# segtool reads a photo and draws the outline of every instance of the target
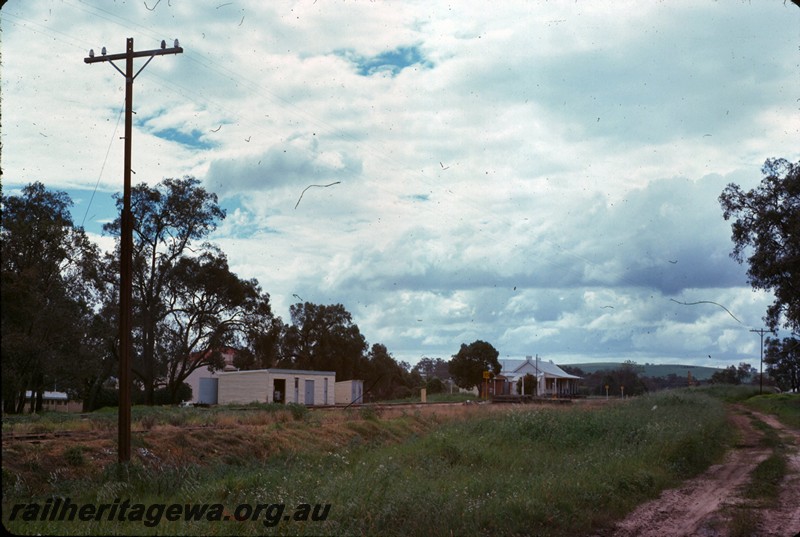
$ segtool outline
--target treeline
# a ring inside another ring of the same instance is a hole
[[[732,365],[713,374],[710,379],[702,381],[690,376],[680,376],[673,373],[663,376],[648,376],[643,374],[645,368],[632,361],[626,361],[620,367],[600,370],[588,374],[578,367],[568,366],[561,366],[564,371],[580,377],[579,390],[582,395],[603,396],[607,394],[611,397],[630,396],[641,395],[648,392],[706,384],[759,384],[758,371],[749,364],[743,362],[736,366]],[[765,385],[775,385],[775,380],[765,375],[764,380]],[[773,374],[777,371],[770,370]]]
[[[186,398],[186,377],[198,367],[223,368],[221,348],[238,348],[236,365],[243,369],[278,367],[335,371],[339,380],[363,379],[372,399],[406,397],[425,383],[418,370],[394,359],[384,344],[369,344],[342,304],[320,305],[307,302],[292,304],[288,323],[273,314],[269,296],[255,279],[243,279],[231,271],[223,250],[205,240],[225,217],[216,195],[203,189],[195,178],[167,179],[152,187],[142,183],[132,188],[131,209],[133,216],[133,305],[132,320],[134,401],[149,404],[176,403]],[[44,390],[65,391],[88,410],[114,403],[113,386],[118,369],[119,261],[120,217],[104,226],[104,232],[116,238],[116,251],[104,254],[73,221],[69,209],[73,202],[65,192],[51,191],[39,182],[25,186],[19,195],[2,196],[2,396],[4,413],[21,413],[26,405],[26,392],[34,394],[32,406],[40,408]],[[122,200],[117,196],[117,206],[121,213]]]
[[[448,360],[424,358],[415,366],[395,360],[383,343],[369,344],[342,304],[321,305],[302,301],[291,306],[289,323],[273,314],[270,298],[255,279],[244,279],[231,271],[224,251],[206,240],[226,215],[214,193],[206,191],[195,178],[165,179],[153,187],[143,183],[132,188],[133,252],[132,368],[135,399],[149,405],[186,399],[186,377],[199,367],[223,368],[222,348],[237,348],[237,366],[243,369],[282,367],[336,371],[338,380],[364,379],[368,398],[375,400],[406,397],[425,386],[431,394],[445,389],[445,378],[466,389],[480,384],[484,370],[499,373],[498,351],[480,339],[462,348]],[[115,252],[103,253],[73,221],[69,209],[73,202],[65,192],[51,191],[39,182],[26,185],[19,195],[1,195],[0,260],[2,404],[3,412],[22,413],[30,391],[34,408],[40,409],[44,390],[64,391],[90,410],[107,403],[118,370],[119,262],[120,217],[104,226],[104,232],[116,238]],[[624,394],[631,395],[688,384],[688,380],[674,375],[658,378],[643,377],[633,362],[617,370],[587,374],[567,367],[563,368],[582,377],[586,395]],[[782,390],[800,390],[800,342],[792,337],[765,339],[764,369]],[[794,201],[800,185],[800,167],[781,161],[768,161],[770,174],[764,181],[791,187]],[[774,322],[782,311],[790,328],[797,328],[797,294],[793,290],[769,309]],[[744,377],[739,369],[722,371],[715,382],[741,383]],[[787,272],[786,282],[796,281],[794,269]],[[733,190],[727,193],[737,199],[746,194]],[[774,174],[788,168],[784,178]],[[122,200],[116,199],[121,213]]]

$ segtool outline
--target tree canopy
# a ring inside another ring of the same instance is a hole
[[[752,379],[758,372],[748,364],[741,361],[738,367],[731,365],[727,368],[716,372],[710,377],[710,382],[716,384],[732,384],[737,385],[746,383]]]
[[[800,162],[794,164],[784,159],[768,159],[762,168],[763,178],[759,186],[746,192],[739,185],[729,184],[719,197],[725,221],[732,220],[732,239],[734,246],[731,256],[741,264],[746,259],[749,265],[748,274],[749,282],[754,289],[769,290],[774,294],[776,300],[767,309],[765,321],[774,332],[781,324],[793,331],[800,331]]]
[[[449,378],[449,366],[448,362],[440,358],[422,357],[412,370],[418,372],[422,377],[427,379],[436,378],[443,380]]]
[[[2,381],[4,410],[19,413],[24,405],[26,390],[39,395],[60,380],[62,389],[76,394],[81,388],[80,374],[95,369],[103,359],[102,352],[94,347],[103,323],[95,310],[100,296],[98,275],[99,255],[97,247],[89,241],[82,229],[74,226],[69,210],[73,202],[65,192],[49,191],[39,182],[26,185],[19,196],[2,196],[2,256]]]
[[[456,384],[461,387],[467,389],[479,386],[483,379],[483,371],[489,371],[495,375],[501,372],[501,365],[498,360],[499,352],[490,344],[481,340],[477,340],[468,345],[462,344],[457,354],[453,355],[449,365],[449,370]]]
[[[285,328],[281,349],[281,365],[289,366],[301,369],[311,369],[336,371],[338,381],[356,378],[357,373],[363,370],[363,362],[367,347],[367,342],[354,322],[350,313],[341,304],[327,305],[319,305],[308,302],[294,304],[290,308],[292,324]]]
[[[254,326],[262,325],[260,317],[268,320],[272,318],[268,295],[263,293],[255,280],[243,280],[230,271],[225,255],[215,250],[208,250],[195,257],[182,257],[174,266],[174,275],[166,289],[167,315],[164,320],[164,332],[167,371],[166,376],[166,386],[172,396],[172,402],[180,402],[176,395],[181,385],[191,372],[200,367],[211,365],[215,370],[223,367],[218,350],[228,346],[244,347]]]
[[[194,177],[185,177],[181,179],[165,179],[153,188],[143,183],[132,188],[131,207],[134,218],[133,285],[134,317],[134,356],[132,371],[144,388],[145,403],[153,405],[155,389],[163,383],[175,397],[182,382],[194,370],[203,366],[221,366],[213,360],[219,356],[211,351],[236,342],[240,343],[253,337],[252,324],[268,323],[272,316],[267,295],[262,293],[255,280],[243,280],[230,271],[225,254],[209,243],[195,244],[210,234],[225,216],[225,211],[219,207],[216,195],[205,190]],[[121,221],[118,217],[114,222],[105,225],[103,230],[119,236]],[[120,208],[122,200],[118,197],[117,204]],[[111,266],[117,261],[109,260]]]
[[[418,370],[396,360],[382,343],[368,344],[345,306],[298,303],[290,307],[291,323],[286,324],[272,313],[269,294],[263,291],[256,280],[241,278],[233,272],[223,251],[206,240],[225,216],[216,195],[203,189],[196,178],[165,179],[153,187],[142,183],[132,188],[133,235],[133,399],[147,404],[177,402],[187,397],[185,379],[198,367],[222,368],[222,349],[235,348],[235,366],[244,369],[283,367],[336,371],[337,380],[364,379],[366,397],[371,400],[406,397],[424,384]],[[84,401],[84,410],[117,403],[117,396],[108,384],[117,375],[119,324],[119,250],[120,218],[104,226],[104,231],[117,238],[115,251],[102,256],[81,228],[75,228],[69,209],[73,203],[65,192],[51,191],[39,182],[24,187],[20,196],[1,196],[2,210],[2,362],[2,398],[5,412],[22,412],[28,390],[40,396],[45,390],[58,389]],[[444,362],[438,359],[427,364],[440,375]]]
[[[781,390],[787,391],[792,390],[796,392],[800,392],[800,340],[794,337],[783,338],[785,339],[771,338],[765,339],[765,350],[764,361],[767,365],[767,370],[769,374],[775,381]]]

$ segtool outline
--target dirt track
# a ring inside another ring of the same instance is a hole
[[[773,452],[760,442],[761,433],[754,428],[749,417],[741,407],[736,407],[732,414],[732,421],[741,432],[741,438],[739,442],[722,463],[712,466],[705,473],[684,483],[680,488],[664,491],[659,498],[641,505],[616,527],[613,537],[640,537],[685,536],[721,537],[728,535],[728,521],[732,507],[744,504],[740,494],[740,487],[748,482],[750,472]],[[800,533],[800,431],[789,429],[771,416],[750,412],[756,417],[778,431],[789,448],[789,472],[782,485],[782,490],[777,507],[759,509],[760,520],[757,535],[770,536],[793,537]]]

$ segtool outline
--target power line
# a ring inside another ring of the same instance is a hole
[[[95,186],[88,204],[80,227],[84,227],[85,221],[91,206],[105,167],[119,124],[120,120],[125,109],[124,104],[120,109],[115,127],[110,140]]]

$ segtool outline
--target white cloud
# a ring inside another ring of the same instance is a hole
[[[91,191],[98,180],[101,191],[119,191],[122,172],[122,124],[114,132],[124,93],[123,77],[107,64],[83,65],[88,48],[122,51],[125,37],[134,37],[137,50],[179,37],[185,54],[154,58],[135,81],[134,181],[153,184],[165,177],[198,176],[230,211],[214,236],[241,277],[257,277],[282,317],[297,299],[346,305],[370,342],[384,342],[397,357],[414,361],[422,355],[448,356],[478,337],[494,343],[503,355],[547,354],[573,360],[605,356],[690,361],[705,357],[736,362],[753,351],[751,335],[719,308],[675,304],[703,300],[722,303],[748,326],[757,326],[770,297],[750,292],[743,268],[729,259],[730,231],[715,200],[728,181],[754,187],[767,157],[798,159],[794,36],[800,14],[793,6],[702,3],[501,3],[488,10],[483,4],[412,3],[241,2],[207,6],[163,1],[152,11],[137,3],[11,1],[3,8],[3,158],[5,192],[37,179],[52,187]]]

